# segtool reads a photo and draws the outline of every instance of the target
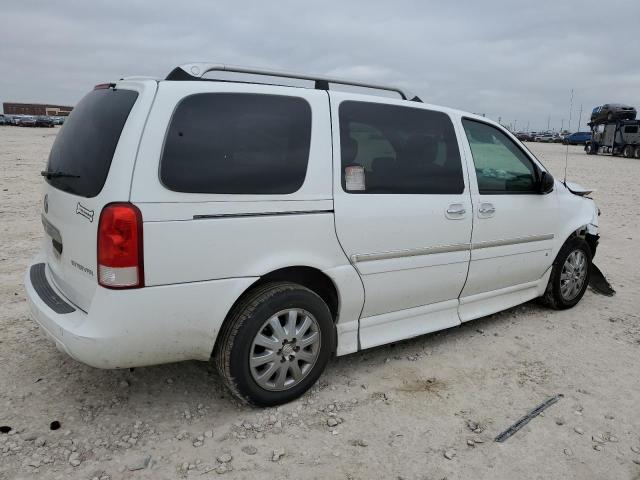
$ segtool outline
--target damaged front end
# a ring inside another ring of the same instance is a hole
[[[586,241],[590,248],[592,257],[591,265],[589,271],[589,285],[594,292],[607,296],[612,296],[616,293],[610,283],[606,278],[603,273],[595,264],[593,260],[595,256],[599,242],[598,221],[601,211],[593,202],[594,211],[593,216],[590,222],[578,231],[577,230],[576,235],[582,237]],[[593,191],[574,183],[568,182],[565,185],[569,191],[575,195],[594,201],[587,195]]]
[[[582,233],[585,240],[590,248],[592,256],[589,272],[589,287],[595,292],[607,296],[612,296],[616,293],[610,283],[606,278],[603,273],[595,264],[593,260],[595,256],[599,241],[600,236],[597,232],[597,226],[589,223]]]
[[[584,232],[584,238],[591,250],[592,256],[589,272],[589,285],[594,292],[607,296],[612,296],[616,293],[613,288],[600,269],[593,262],[599,241],[599,233],[589,233],[589,226],[593,227],[593,225],[589,225]],[[593,232],[597,232],[597,227],[590,230]]]

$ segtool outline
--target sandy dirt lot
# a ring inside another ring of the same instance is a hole
[[[0,128],[0,426],[12,426],[12,432],[0,434],[0,479],[28,478],[119,479],[229,478],[342,479],[640,479],[640,259],[639,254],[640,164],[638,160],[585,155],[580,147],[569,147],[569,179],[598,189],[594,196],[601,209],[601,244],[596,260],[619,293],[611,299],[588,291],[581,303],[571,311],[555,312],[531,303],[446,331],[332,360],[317,386],[300,400],[279,408],[260,410],[240,405],[226,392],[211,364],[192,362],[121,371],[103,371],[84,366],[58,352],[30,319],[22,284],[26,266],[39,247],[43,233],[40,222],[42,170],[57,129]],[[560,392],[565,397],[503,444],[494,443],[494,436],[544,399]],[[557,177],[563,174],[565,146],[528,144]],[[52,421],[60,421],[60,429],[49,430]]]

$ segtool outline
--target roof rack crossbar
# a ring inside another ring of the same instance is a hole
[[[301,74],[283,71],[265,69],[221,64],[209,63],[190,63],[181,65],[172,70],[166,78],[166,80],[196,80],[200,79],[207,73],[213,71],[224,71],[236,73],[251,74],[294,79],[314,81],[316,89],[328,90],[331,83],[336,84],[368,88],[399,93],[402,99],[422,102],[419,98],[400,88],[392,86],[368,83],[315,75]]]

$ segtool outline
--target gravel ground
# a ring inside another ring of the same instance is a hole
[[[356,479],[383,478],[424,479],[640,479],[640,331],[639,300],[640,261],[638,257],[640,186],[640,160],[584,155],[580,147],[569,147],[569,179],[598,189],[594,196],[601,209],[601,246],[595,260],[619,292],[613,299],[587,292],[582,302],[571,311],[555,312],[530,303],[447,331],[334,359],[316,387],[299,400],[280,408],[259,410],[240,405],[226,392],[211,364],[192,362],[121,371],[98,370],[79,364],[56,350],[30,319],[21,281],[28,262],[37,251],[42,234],[40,219],[40,173],[57,130],[0,127],[0,229],[0,425],[13,428],[9,433],[0,433],[0,479],[28,478],[121,479],[227,478]],[[557,393],[565,396],[503,444],[493,442],[494,436],[546,398]],[[563,174],[565,146],[528,144],[557,177]],[[59,422],[59,429],[51,430],[51,422]]]

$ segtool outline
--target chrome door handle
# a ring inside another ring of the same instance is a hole
[[[458,219],[462,218],[466,214],[466,210],[463,204],[450,204],[446,211],[446,217],[450,219]]]
[[[493,204],[489,203],[481,203],[478,209],[478,215],[482,218],[490,217],[494,215],[496,210]]]
[[[447,209],[447,213],[450,214],[454,215],[458,214],[462,214],[466,213],[466,211],[463,207],[453,208],[452,209],[451,207]]]

